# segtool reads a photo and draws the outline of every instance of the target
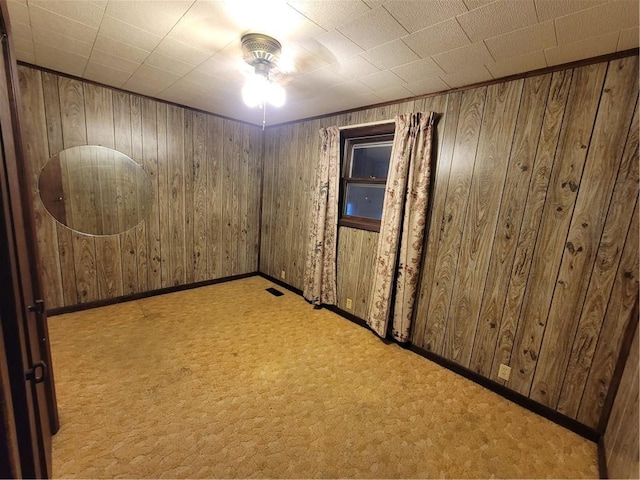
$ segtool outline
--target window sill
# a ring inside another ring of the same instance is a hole
[[[380,232],[380,221],[378,220],[370,219],[362,217],[343,217],[339,219],[338,225],[344,227],[359,229],[374,232]]]

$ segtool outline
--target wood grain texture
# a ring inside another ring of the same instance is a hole
[[[512,372],[508,385],[516,391],[528,396],[538,358],[562,256],[580,181],[606,70],[606,64],[599,64],[575,69],[555,161],[552,172],[528,280],[511,359]]]
[[[637,97],[637,56],[610,62],[600,101],[578,194],[568,233],[535,373],[530,397],[544,405],[556,407],[568,363],[572,345],[602,232],[631,121]]]
[[[472,178],[485,103],[487,89],[485,87],[463,92],[459,120],[457,130],[447,194],[441,222],[438,251],[435,267],[424,337],[424,349],[438,354],[442,353],[447,325],[462,236],[464,229],[464,223]]]
[[[470,359],[474,336],[486,279],[506,172],[524,81],[519,81],[491,85],[488,89],[475,164],[460,247],[460,253],[452,292],[451,307],[445,335],[443,355],[461,365],[468,366]]]
[[[514,260],[511,269],[506,295],[490,377],[496,379],[500,364],[509,365],[518,326],[518,321],[527,286],[527,282],[541,220],[556,149],[561,129],[572,76],[572,71],[557,72],[552,77],[550,90],[545,107],[543,123],[526,200],[521,228],[519,232]]]
[[[309,149],[310,135],[316,143],[317,127],[361,123],[393,118],[394,113],[434,109],[443,115],[439,120],[431,208],[412,343],[464,365],[497,382],[500,363],[512,366],[511,380],[504,385],[529,397],[532,383],[553,385],[553,401],[538,400],[597,429],[634,297],[637,278],[632,235],[637,240],[637,125],[628,128],[639,88],[625,76],[627,71],[619,65],[634,65],[637,56],[524,79],[520,101],[510,100],[511,107],[498,114],[500,103],[490,99],[486,89],[506,90],[506,84],[472,89],[321,118],[309,132],[310,121],[266,129],[265,142],[260,271],[278,278],[285,269],[285,282],[302,289],[301,279],[289,273],[303,261],[308,232],[290,219],[299,216],[302,192],[312,193],[317,147]],[[353,314],[362,317],[362,300],[372,279],[367,246],[376,240],[356,230],[340,228],[338,250],[338,307],[346,309],[346,297],[354,301]],[[573,264],[567,252],[567,235],[581,233],[588,202],[595,231],[589,235],[589,260]],[[573,278],[568,294],[561,303],[556,283],[560,271]],[[548,356],[538,370],[539,355]],[[604,162],[611,170],[604,173]]]
[[[639,416],[639,353],[640,349],[639,340],[640,329],[636,328],[634,338],[613,406],[611,414],[604,436],[605,456],[609,478],[626,478],[631,479],[640,478],[640,463],[639,459],[640,443],[638,425],[640,421]]]
[[[35,199],[39,171],[50,156],[73,146],[96,144],[114,148],[131,157],[152,177],[154,202],[147,218],[134,228],[116,235],[93,236],[77,233],[58,223],[36,201],[37,233],[41,256],[40,265],[44,274],[47,308],[62,307],[93,300],[99,300],[202,280],[219,278],[225,275],[256,272],[259,232],[257,217],[260,206],[260,188],[262,132],[259,128],[169,105],[130,94],[21,66],[19,70],[23,98],[22,112]],[[228,176],[242,196],[232,200],[238,218],[233,231],[221,224],[221,205],[225,202],[227,187],[220,173],[220,165],[227,164]],[[104,191],[117,210],[122,195],[137,195],[136,188],[126,191],[116,184]],[[223,237],[236,244],[234,255],[242,258],[229,258],[226,267],[220,255]],[[104,213],[114,221],[118,217],[105,208]],[[229,139],[223,142],[222,130],[231,132]]]
[[[562,413],[575,417],[583,394],[586,379],[594,356],[596,345],[613,285],[630,223],[638,217],[637,206],[639,174],[638,169],[638,110],[637,105],[634,116],[621,165],[597,253],[594,266],[572,349],[557,409]],[[635,203],[628,200],[636,198]]]
[[[487,377],[491,375],[492,363],[501,322],[508,284],[516,248],[516,244],[521,225],[541,130],[545,107],[551,80],[551,74],[525,79],[507,170],[504,189],[500,204],[495,237],[492,249],[469,368]]]

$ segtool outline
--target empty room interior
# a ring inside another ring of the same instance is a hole
[[[639,1],[623,0],[0,0],[3,65],[0,111],[3,166],[0,170],[0,349],[0,478],[639,478],[638,185]]]

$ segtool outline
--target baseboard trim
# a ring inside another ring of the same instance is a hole
[[[249,273],[236,275],[215,279],[181,285],[172,286],[159,289],[116,297],[115,298],[99,300],[73,305],[48,309],[47,314],[49,317],[62,314],[69,313],[105,306],[141,299],[164,294],[177,292],[230,281],[246,278],[259,275],[258,271]]]
[[[594,429],[579,422],[548,407],[534,401],[504,386],[452,361],[409,343],[401,343],[390,340],[380,339],[386,343],[396,343],[400,346],[417,354],[474,382],[511,401],[593,442],[599,442],[602,435]],[[323,305],[323,307],[364,328],[370,329],[364,320],[333,305]],[[302,295],[302,291],[264,273],[259,273],[262,277],[298,295]]]
[[[600,479],[609,479],[608,470],[606,457],[605,440],[605,436],[601,435],[597,445],[598,466],[599,476]]]

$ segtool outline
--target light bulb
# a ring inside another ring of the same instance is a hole
[[[242,93],[243,100],[247,106],[254,107],[263,104],[269,87],[267,80],[262,75],[255,75],[250,77],[243,88]]]
[[[275,83],[270,82],[268,86],[267,94],[268,94],[267,98],[270,104],[276,107],[280,107],[284,105],[286,97],[284,88],[280,85]]]

